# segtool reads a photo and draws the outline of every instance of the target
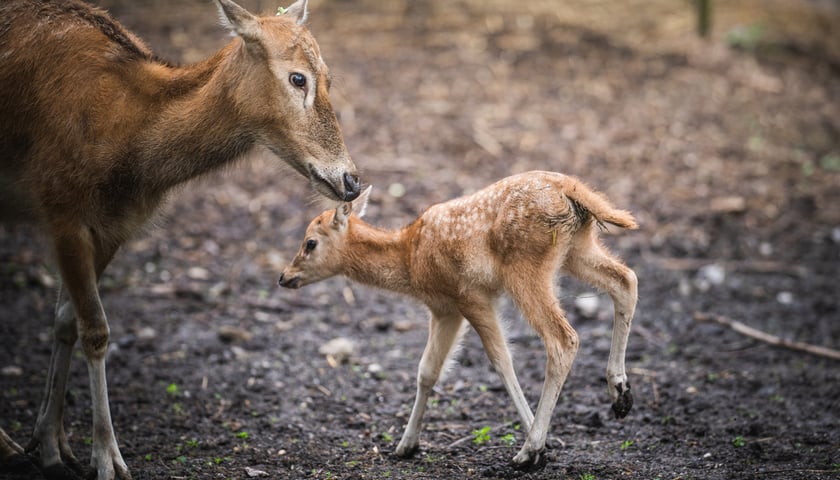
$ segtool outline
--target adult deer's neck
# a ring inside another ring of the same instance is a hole
[[[246,54],[240,40],[236,39],[226,47],[213,56],[200,63],[184,67],[167,67],[160,65],[151,65],[159,79],[156,105],[157,115],[141,140],[141,152],[148,175],[156,185],[165,190],[221,167],[242,156],[254,147],[255,141],[254,122],[238,108],[235,96],[242,77],[248,73],[237,70],[238,56]]]
[[[344,274],[351,279],[365,284],[401,293],[412,294],[410,279],[410,245],[407,230],[384,230],[373,227],[358,219],[351,217],[348,227],[346,247],[343,253],[344,265]]]

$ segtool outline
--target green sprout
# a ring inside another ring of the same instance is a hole
[[[513,433],[507,433],[507,434],[501,437],[500,438],[503,444],[504,444],[508,446],[512,446],[517,442]]]
[[[739,435],[734,438],[732,442],[733,446],[738,447],[742,447],[746,445],[746,441],[745,441],[744,437]]]
[[[624,451],[633,446],[634,445],[634,441],[632,440],[626,440],[621,444],[620,449],[620,450]]]
[[[473,443],[477,445],[481,445],[486,443],[490,441],[490,433],[491,427],[487,426],[480,429],[472,431],[473,439]]]

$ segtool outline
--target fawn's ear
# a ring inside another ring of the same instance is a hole
[[[344,229],[346,227],[348,219],[351,214],[356,214],[359,218],[364,215],[368,202],[372,186],[368,186],[353,202],[344,202],[337,206],[334,215],[332,224],[333,228],[340,230]]]
[[[297,0],[297,1],[285,9],[285,14],[289,15],[293,18],[295,18],[298,25],[301,25],[305,23],[308,17],[308,0]]]
[[[364,189],[360,195],[352,202],[352,211],[360,218],[364,216],[369,199],[371,190],[372,190],[372,185],[370,185]]]
[[[344,202],[336,207],[332,223],[332,227],[338,230],[342,230],[346,228],[348,220],[348,218],[352,212],[352,203]]]

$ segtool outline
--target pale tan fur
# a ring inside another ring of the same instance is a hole
[[[142,226],[173,187],[234,162],[258,147],[274,154],[310,180],[316,191],[336,200],[351,200],[359,194],[359,181],[328,98],[329,74],[316,42],[303,23],[306,16],[306,0],[299,0],[282,16],[256,17],[230,0],[215,0],[220,12],[236,36],[227,46],[206,60],[190,66],[174,66],[158,59],[135,37],[104,12],[77,0],[6,0],[0,7],[0,215],[39,219],[51,239],[63,283],[56,317],[54,346],[46,394],[28,450],[39,448],[46,469],[61,469],[63,461],[76,463],[63,432],[63,401],[72,348],[79,337],[88,366],[93,402],[92,463],[100,480],[131,477],[117,447],[108,406],[104,361],[110,333],[96,282],[120,246]],[[0,435],[0,454],[19,451],[6,434]]]
[[[351,212],[367,200],[369,189],[357,201],[323,213],[308,226],[303,246],[279,279],[282,286],[295,288],[339,274],[370,285],[410,295],[422,300],[432,312],[429,339],[418,369],[417,395],[409,422],[396,454],[408,455],[417,449],[420,422],[430,393],[456,340],[464,318],[478,333],[489,358],[505,384],[529,437],[513,461],[518,464],[529,464],[540,461],[553,409],[578,349],[578,339],[554,294],[554,279],[559,269],[610,293],[615,305],[615,320],[607,377],[615,415],[623,418],[633,406],[624,366],[624,353],[637,298],[637,280],[634,272],[606,250],[598,239],[599,224],[609,223],[625,228],[638,228],[631,214],[611,206],[606,198],[572,177],[550,172],[530,172],[506,178],[472,195],[430,207],[417,220],[401,230],[389,231],[373,228]],[[510,354],[494,308],[494,300],[506,291],[545,343],[547,358],[544,389],[535,415],[530,410],[514,373]]]

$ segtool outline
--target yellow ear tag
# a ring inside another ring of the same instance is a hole
[[[556,246],[557,232],[556,228],[551,231],[552,233],[552,246]]]

